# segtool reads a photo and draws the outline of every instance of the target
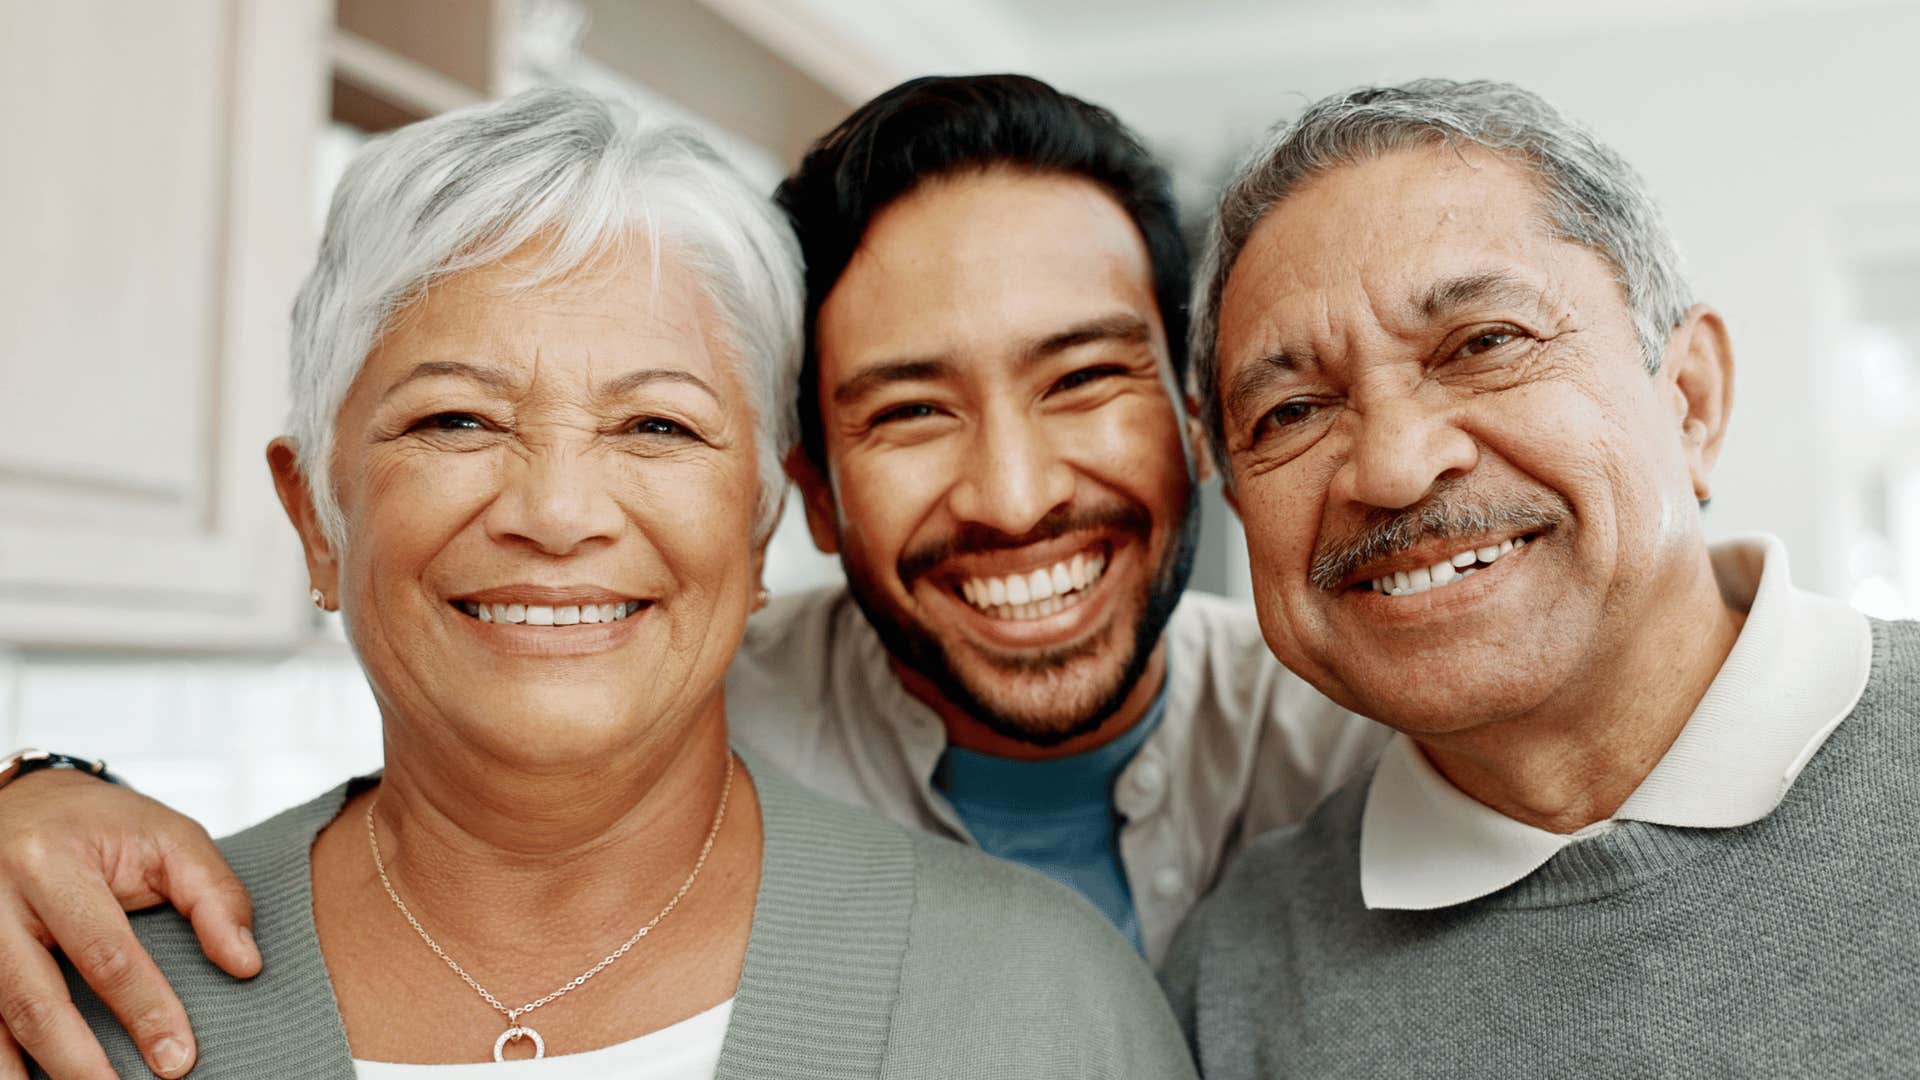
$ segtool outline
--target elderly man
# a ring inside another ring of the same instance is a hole
[[[849,587],[776,599],[754,619],[726,684],[735,737],[812,788],[1043,871],[1076,888],[1153,960],[1244,838],[1300,817],[1376,752],[1383,737],[1271,662],[1251,613],[1213,597],[1185,596],[1204,453],[1181,408],[1187,263],[1164,173],[1109,113],[1020,76],[915,79],[869,102],[822,139],[779,193],[807,256],[809,345],[800,397],[803,450],[791,461],[817,542],[841,556]],[[130,792],[75,775],[38,774],[0,791],[0,1014],[28,1050],[86,1038],[33,936],[65,944],[146,1047],[189,1037],[185,1016],[127,935],[118,907],[170,899],[191,913],[212,955],[235,974],[251,974],[260,961],[242,937],[247,905],[197,826]],[[0,1078],[10,1050],[0,1027]]]
[[[1920,626],[1880,623],[1792,586],[1782,545],[1766,537],[1708,547],[1700,523],[1732,398],[1732,352],[1720,316],[1689,299],[1670,240],[1640,180],[1616,154],[1528,91],[1501,84],[1427,81],[1342,95],[1315,105],[1256,154],[1224,192],[1196,310],[1195,379],[1248,534],[1261,627],[1276,656],[1338,701],[1398,731],[1380,761],[1297,825],[1254,843],[1180,933],[1164,977],[1207,1076],[1883,1075],[1914,1069],[1920,1045]]]

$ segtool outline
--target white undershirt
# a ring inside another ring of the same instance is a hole
[[[569,1080],[617,1076],[625,1080],[714,1080],[734,1001],[730,999],[706,1011],[662,1029],[622,1043],[600,1049],[533,1060],[452,1064],[398,1064],[354,1059],[356,1076],[362,1080]]]

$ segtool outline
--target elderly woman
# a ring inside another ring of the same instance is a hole
[[[224,850],[253,894],[263,973],[240,983],[202,959],[187,921],[167,910],[136,916],[137,929],[184,1001],[201,1044],[196,1077],[470,1076],[459,1064],[541,1056],[476,1074],[537,1077],[1180,1076],[1191,1071],[1178,1033],[1143,964],[1081,901],[1028,873],[815,797],[729,749],[722,678],[757,602],[760,561],[781,501],[799,331],[799,270],[793,243],[771,208],[689,134],[641,130],[597,100],[544,90],[416,125],[370,144],[340,184],[317,262],[294,308],[293,430],[267,453],[279,495],[303,542],[316,604],[340,610],[384,720],[385,768],[225,841]],[[76,975],[70,987],[116,1070],[145,1072],[140,1050]],[[54,1075],[89,1075],[90,1061],[40,1062]]]

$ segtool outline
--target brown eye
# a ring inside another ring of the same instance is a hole
[[[407,430],[412,431],[478,431],[486,429],[485,423],[470,413],[447,412],[432,415],[415,422]]]
[[[1315,403],[1308,401],[1291,401],[1283,403],[1267,413],[1259,423],[1259,429],[1282,428],[1293,426],[1310,418],[1318,407]]]
[[[875,417],[870,423],[875,426],[892,423],[905,422],[932,417],[937,413],[933,406],[923,403],[911,403],[886,410]]]
[[[1105,377],[1121,373],[1123,369],[1112,366],[1101,366],[1076,370],[1058,380],[1054,388],[1055,392],[1069,391],[1092,383]]]
[[[637,434],[665,437],[690,437],[691,433],[684,426],[673,421],[657,417],[649,417],[636,420],[630,430]]]
[[[1459,349],[1457,355],[1465,357],[1477,356],[1498,349],[1516,339],[1519,335],[1507,330],[1492,330],[1477,334],[1467,340]]]

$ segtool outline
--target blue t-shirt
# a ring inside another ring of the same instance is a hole
[[[933,777],[979,846],[987,853],[1029,867],[1075,890],[1101,911],[1139,950],[1143,945],[1118,846],[1121,819],[1112,802],[1117,777],[1158,724],[1164,712],[1164,688],[1137,724],[1114,741],[1085,752],[1051,760],[1015,760],[948,746]]]

